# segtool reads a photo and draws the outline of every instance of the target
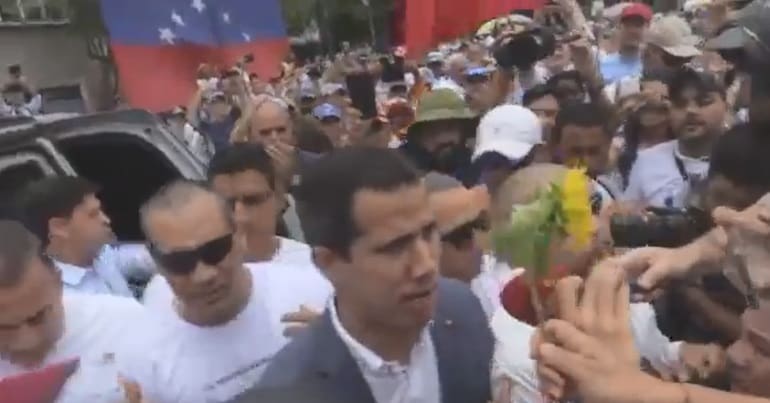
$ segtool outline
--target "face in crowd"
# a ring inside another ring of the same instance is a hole
[[[688,140],[695,140],[723,132],[727,108],[724,98],[719,92],[700,89],[697,85],[685,86],[681,91],[671,93],[671,108],[670,117],[672,129],[679,139]]]
[[[230,114],[231,110],[231,106],[227,99],[225,95],[220,94],[213,97],[207,105],[207,111],[211,118],[215,120],[221,120],[225,118]]]
[[[555,96],[550,93],[531,102],[527,107],[535,113],[540,121],[543,131],[543,139],[546,143],[550,140],[551,133],[555,124],[555,120],[559,110],[559,103]]]
[[[621,48],[630,49],[640,49],[643,42],[644,34],[647,27],[647,22],[642,16],[630,16],[622,19],[620,25],[618,35],[619,44]]]
[[[345,139],[346,135],[345,127],[341,118],[336,116],[328,116],[320,120],[320,124],[321,128],[325,134],[336,147],[341,147],[345,143]]]
[[[414,130],[420,131],[415,136],[421,147],[431,155],[440,169],[450,169],[450,170],[458,148],[462,146],[463,137],[463,122],[460,120],[440,120],[422,124]]]
[[[557,118],[556,128],[551,139],[556,159],[571,167],[584,167],[590,176],[595,177],[605,172],[609,162],[609,150],[611,143],[611,136],[601,117],[601,112],[588,104],[572,104],[562,108]]]
[[[304,178],[299,193],[300,199],[323,188],[338,189],[334,194],[307,196],[308,215],[325,212],[339,218],[332,223],[324,220],[308,227],[324,227],[324,246],[314,246],[314,260],[334,286],[341,318],[357,318],[356,322],[367,324],[368,328],[391,332],[397,329],[410,333],[425,326],[432,316],[435,307],[440,253],[440,242],[433,213],[428,202],[428,193],[416,172],[401,157],[389,150],[371,148],[361,149],[349,148],[317,163],[316,175],[310,174]],[[307,235],[312,244],[319,244],[313,239],[322,239],[311,231]],[[344,175],[350,176],[351,172],[357,172],[357,178],[331,179]]]
[[[61,336],[64,328],[64,317],[62,301],[62,283],[52,261],[42,256],[39,243],[30,233],[17,223],[6,221],[0,221],[0,231],[4,236],[3,256],[0,260],[0,344],[0,357],[22,367],[34,367],[39,365]]]
[[[102,209],[102,204],[95,194],[86,195],[82,202],[75,207],[69,217],[52,218],[49,223],[49,232],[50,244],[53,248],[57,248],[61,245],[65,247],[70,247],[82,252],[84,256],[96,257],[104,246],[106,244],[114,240],[114,236],[109,219]]]
[[[239,233],[245,235],[247,239],[272,239],[276,232],[276,217],[278,205],[274,187],[275,180],[270,158],[263,148],[257,145],[245,144],[237,144],[213,158],[209,167],[212,187],[227,203],[232,210],[235,224]]]
[[[391,192],[380,192],[368,190],[359,191],[355,196],[352,208],[353,220],[360,234],[351,244],[347,258],[337,256],[329,267],[328,273],[336,289],[357,301],[380,321],[398,327],[412,327],[428,321],[432,315],[435,304],[435,290],[437,281],[440,244],[433,216],[427,202],[427,192],[422,184],[413,184]]]
[[[248,134],[249,141],[269,145],[273,145],[279,142],[285,144],[296,146],[296,141],[293,131],[293,126],[290,114],[287,109],[277,103],[270,100],[263,100],[262,103],[258,103],[251,117]]]
[[[143,212],[144,227],[151,253],[158,264],[159,271],[167,280],[176,297],[180,314],[193,323],[204,325],[216,325],[229,321],[239,308],[238,293],[234,291],[237,283],[245,281],[242,267],[244,256],[244,248],[234,235],[235,230],[227,205],[220,197],[195,185],[185,183],[169,189],[170,197],[178,201],[165,205],[149,206]]]

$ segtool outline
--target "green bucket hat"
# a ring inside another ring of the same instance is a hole
[[[417,107],[415,120],[409,128],[408,133],[412,131],[415,127],[431,122],[447,120],[471,120],[477,117],[468,107],[462,98],[453,89],[437,89],[426,93],[420,97]]]

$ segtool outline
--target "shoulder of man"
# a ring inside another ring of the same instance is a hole
[[[454,279],[440,278],[438,288],[438,302],[436,319],[440,320],[456,322],[462,329],[465,329],[479,339],[475,342],[483,342],[485,350],[488,344],[490,357],[493,343],[493,337],[488,325],[488,320],[480,301],[472,291],[469,285]]]
[[[296,336],[273,357],[255,389],[272,388],[278,388],[295,384],[313,375],[311,366],[312,360],[318,353],[318,349],[323,347],[318,345],[318,337],[320,332],[324,331],[325,322],[329,318],[325,315]]]
[[[637,157],[637,161],[650,159],[654,161],[658,160],[662,157],[668,159],[673,157],[676,145],[676,140],[671,140],[653,146],[640,151],[639,152]]]

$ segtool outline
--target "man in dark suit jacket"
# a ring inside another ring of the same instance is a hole
[[[493,339],[480,303],[467,286],[456,281],[439,278],[440,239],[425,187],[417,171],[401,156],[392,150],[351,148],[338,151],[318,161],[306,175],[297,193],[307,207],[302,223],[316,263],[335,287],[335,298],[323,315],[274,357],[259,385],[235,402],[253,402],[260,390],[280,388],[288,390],[312,386],[321,390],[324,398],[343,403],[382,403],[394,400],[425,403],[486,403],[491,400],[490,367],[493,351]]]

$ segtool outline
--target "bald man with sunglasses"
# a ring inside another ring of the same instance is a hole
[[[270,262],[245,264],[245,242],[237,235],[230,204],[214,191],[199,183],[180,180],[164,187],[142,207],[141,218],[149,249],[159,268],[159,272],[172,295],[164,304],[146,305],[154,322],[145,325],[154,341],[146,353],[130,361],[126,367],[126,377],[137,386],[146,401],[168,403],[224,402],[236,396],[259,380],[266,365],[288,340],[282,333],[281,314],[286,312],[289,301],[285,296],[297,294],[291,279],[281,276],[282,270],[270,270]]]

